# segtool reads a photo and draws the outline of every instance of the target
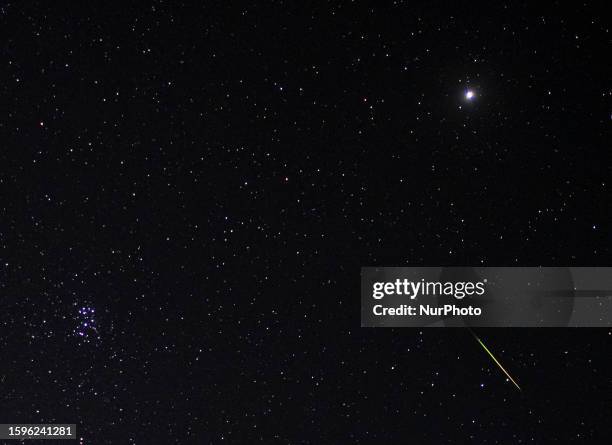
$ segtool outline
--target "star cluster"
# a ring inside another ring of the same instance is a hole
[[[93,339],[100,339],[95,313],[95,308],[88,306],[80,307],[76,319],[77,325],[73,331],[75,336],[84,343],[88,343]]]

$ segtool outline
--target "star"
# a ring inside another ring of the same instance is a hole
[[[472,100],[475,96],[475,94],[473,90],[467,90],[465,96],[467,100]]]

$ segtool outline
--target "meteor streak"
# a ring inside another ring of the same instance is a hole
[[[504,373],[512,383],[516,386],[519,391],[521,391],[520,387],[517,383],[503,367],[500,363],[479,338],[472,331],[472,334],[478,342],[484,349],[493,360]]]

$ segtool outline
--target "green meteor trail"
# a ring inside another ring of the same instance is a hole
[[[521,391],[520,387],[517,383],[503,367],[500,363],[480,339],[481,338],[477,337],[472,331],[472,334],[478,342],[484,349],[488,354],[504,373],[512,383],[516,386],[519,391]]]

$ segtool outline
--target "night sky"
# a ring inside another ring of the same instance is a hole
[[[612,266],[610,129],[612,106],[609,18],[601,2],[375,2],[202,2],[22,2],[1,4],[2,31],[0,189],[0,411],[2,422],[77,423],[78,444],[491,444],[610,443],[612,408],[612,332],[608,329],[478,329],[479,336],[521,384],[518,392],[465,329],[360,328],[360,267],[365,266]]]

